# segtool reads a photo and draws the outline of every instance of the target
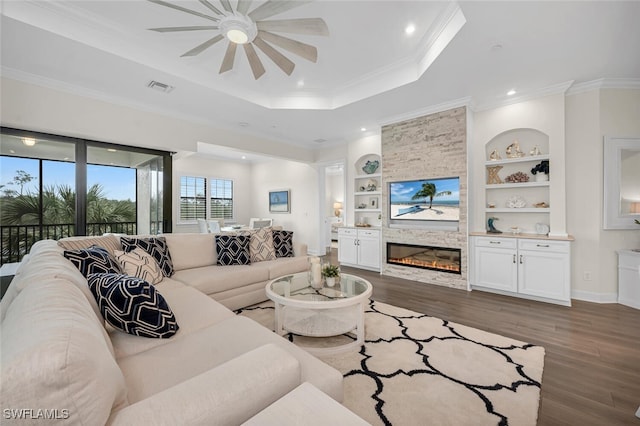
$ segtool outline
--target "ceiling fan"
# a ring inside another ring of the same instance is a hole
[[[229,0],[220,0],[222,10],[207,0],[197,0],[209,10],[205,13],[160,0],[147,0],[153,3],[196,16],[214,22],[213,25],[150,28],[150,30],[162,33],[192,31],[214,31],[216,35],[185,53],[181,57],[195,56],[224,39],[229,41],[219,72],[221,74],[233,68],[237,46],[242,45],[255,79],[259,78],[265,73],[265,69],[254,47],[258,48],[289,76],[293,71],[296,65],[271,45],[275,45],[312,62],[317,62],[317,47],[275,34],[273,32],[328,36],[329,32],[326,23],[320,18],[311,18],[276,20],[264,20],[270,17],[310,2],[309,0],[268,0],[249,12],[252,0],[238,0],[235,11]]]

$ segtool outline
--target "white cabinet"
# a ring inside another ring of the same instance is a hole
[[[640,309],[640,252],[631,250],[620,250],[618,253],[618,303],[638,309]]]
[[[482,236],[474,236],[472,240],[472,280],[471,284],[473,289],[484,290],[570,306],[570,241],[528,238],[513,238]]]
[[[343,227],[338,230],[338,259],[341,265],[350,266],[379,271],[381,262],[380,261],[381,252],[380,247],[380,230],[376,229],[363,229]]]

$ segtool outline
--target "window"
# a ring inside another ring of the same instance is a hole
[[[209,182],[211,190],[210,218],[216,218],[233,219],[233,182],[230,180],[210,178]]]
[[[182,176],[180,182],[180,212],[179,216],[181,222],[194,222],[198,219],[216,218],[233,219],[233,181],[226,179],[209,178],[208,180],[202,177]]]
[[[182,176],[180,183],[180,211],[179,216],[180,220],[185,222],[194,221],[198,219],[206,219],[206,179],[201,177]]]

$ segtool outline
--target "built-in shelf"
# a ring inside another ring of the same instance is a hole
[[[514,158],[510,158],[498,160],[487,160],[484,164],[488,166],[493,165],[510,164],[515,163],[530,162],[546,160],[549,160],[549,154],[534,156],[529,156]]]
[[[356,179],[373,178],[377,177],[381,177],[383,175],[380,173],[373,173],[371,174],[359,174],[355,176]]]
[[[380,191],[360,191],[354,193],[355,196],[359,196],[376,195],[380,195],[383,193]]]
[[[492,212],[503,213],[546,213],[550,212],[550,208],[487,208],[484,210],[488,213]]]
[[[511,183],[493,184],[489,184],[485,185],[486,189],[498,189],[515,188],[538,187],[545,187],[550,185],[550,181],[545,181],[539,182],[535,181],[533,182]]]
[[[356,208],[355,211],[358,212],[381,212],[381,209],[370,209],[366,208],[364,209]]]

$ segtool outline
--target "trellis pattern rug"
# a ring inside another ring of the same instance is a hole
[[[544,358],[544,348],[371,300],[365,314],[366,342],[360,349],[320,358],[344,374],[345,399],[343,404],[364,419],[374,425],[536,425]],[[238,314],[247,316],[273,330],[273,302],[264,303],[239,310]],[[352,339],[349,335],[320,339],[289,335],[290,340],[301,345],[333,346],[343,339]]]

